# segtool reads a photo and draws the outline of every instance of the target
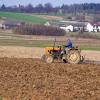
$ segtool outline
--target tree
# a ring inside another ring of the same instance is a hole
[[[28,4],[25,8],[25,11],[28,13],[32,13],[33,11],[33,5],[32,4]]]
[[[45,6],[46,13],[51,12],[52,12],[52,10],[53,8],[51,3],[46,3]]]
[[[4,11],[5,11],[6,7],[4,4],[1,6],[1,10]]]
[[[39,13],[43,13],[44,12],[44,8],[42,4],[38,4],[35,8],[35,11]]]

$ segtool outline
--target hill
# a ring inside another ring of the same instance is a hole
[[[8,12],[0,12],[0,18],[4,18],[10,20],[17,21],[30,23],[37,24],[44,24],[47,20],[44,19],[37,16],[32,15],[34,16],[32,16],[24,13],[20,13]]]

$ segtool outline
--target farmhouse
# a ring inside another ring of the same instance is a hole
[[[48,22],[44,24],[47,26],[49,26],[58,27],[65,30],[67,32],[77,32],[83,30],[81,31],[94,32],[100,32],[100,22],[94,23],[84,22],[70,21],[60,21],[58,22]]]
[[[6,21],[3,23],[2,24],[3,29],[13,29],[21,24],[18,22],[10,21]]]
[[[46,22],[45,25],[48,26],[58,27],[65,30],[67,32],[69,32],[80,31],[80,30],[85,28],[86,26],[86,22],[82,22],[72,21],[60,21],[58,22]]]
[[[1,23],[0,24],[0,29],[4,28],[3,27]]]
[[[3,26],[4,20],[0,20],[0,29],[3,29]]]
[[[99,32],[100,30],[100,22],[96,22],[98,23],[88,23],[86,27],[87,31],[90,32]]]
[[[73,32],[74,28],[72,25],[68,25],[68,27],[66,24],[65,26],[61,26],[60,28],[65,30],[67,32]]]

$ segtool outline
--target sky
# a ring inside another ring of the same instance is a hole
[[[4,4],[8,6],[19,5],[20,4],[24,5],[31,4],[35,6],[41,3],[44,4],[49,2],[54,6],[59,6],[63,4],[68,4],[81,3],[100,3],[100,0],[0,0],[0,5]]]

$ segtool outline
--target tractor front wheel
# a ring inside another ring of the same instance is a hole
[[[52,56],[46,56],[45,62],[48,63],[52,63],[54,60]]]
[[[54,60],[52,56],[49,56],[43,55],[41,58],[42,61],[48,63],[52,63]]]

